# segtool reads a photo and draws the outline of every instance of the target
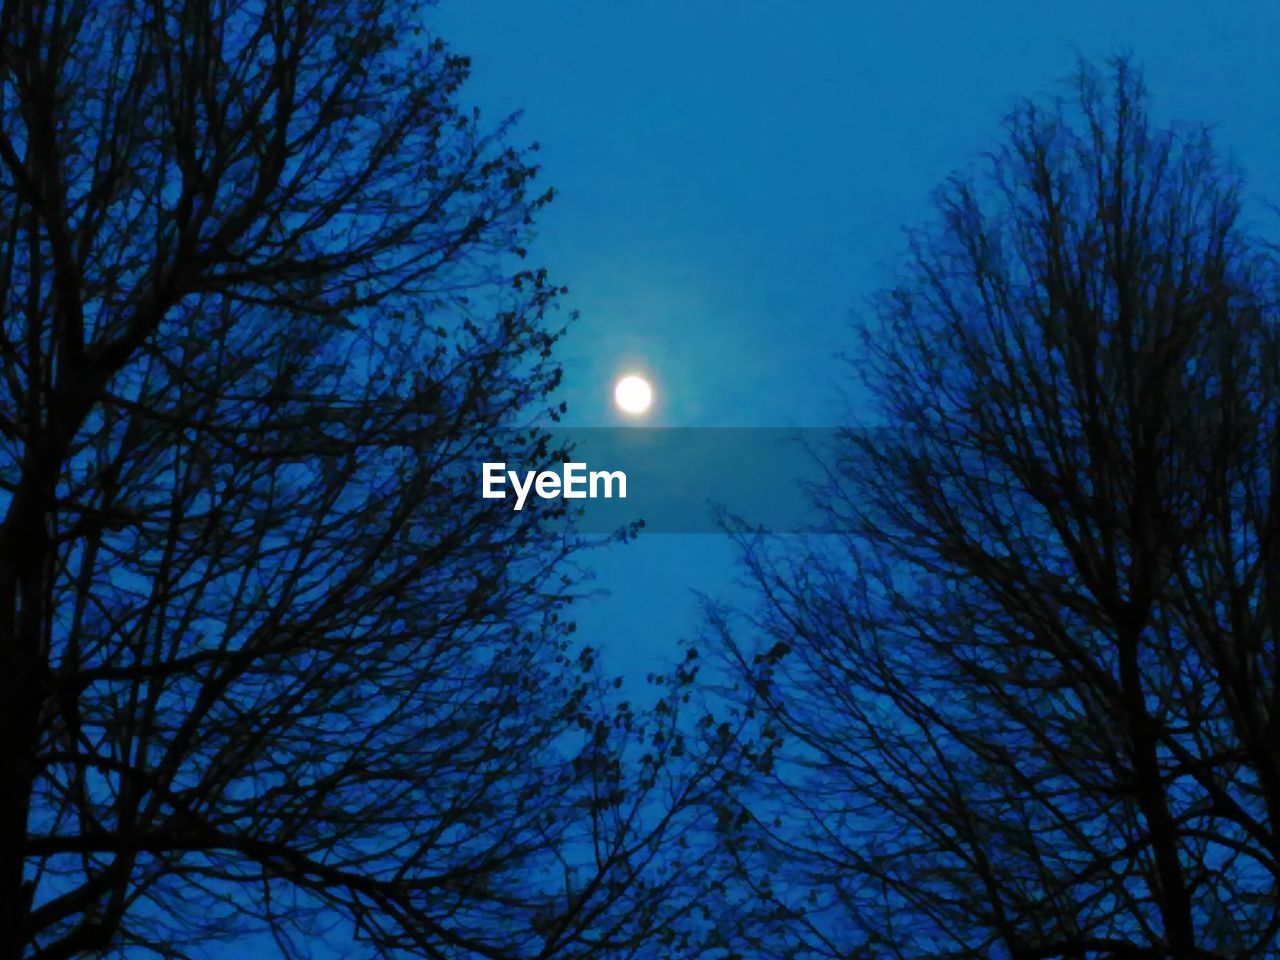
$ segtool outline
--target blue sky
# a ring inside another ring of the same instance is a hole
[[[464,97],[494,118],[522,109],[516,141],[540,141],[544,183],[557,187],[558,198],[543,215],[533,255],[572,289],[567,305],[582,312],[562,349],[570,425],[611,424],[610,384],[622,370],[646,370],[659,391],[653,422],[681,426],[827,426],[857,416],[837,402],[842,371],[832,354],[851,345],[847,322],[890,271],[905,226],[928,216],[930,191],[951,172],[971,166],[999,138],[1002,118],[1018,97],[1053,94],[1079,55],[1095,60],[1128,51],[1144,69],[1156,118],[1211,125],[1219,146],[1244,169],[1260,217],[1263,199],[1280,200],[1280,114],[1275,51],[1280,38],[1280,4],[1265,2],[863,2],[756,0],[445,0],[427,15],[435,31],[475,63]],[[652,669],[696,623],[691,590],[732,591],[733,550],[720,536],[654,535],[595,558],[604,595],[581,606],[577,616],[587,641],[604,648],[608,666],[633,675]]]

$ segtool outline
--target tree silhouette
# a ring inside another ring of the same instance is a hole
[[[548,528],[555,511],[500,512],[452,493],[483,459],[497,424],[533,421],[559,379],[547,315],[562,289],[519,262],[532,217],[551,195],[534,190],[531,158],[454,102],[469,63],[421,33],[419,7],[391,0],[191,0],[173,3],[6,0],[0,13],[0,782],[0,957],[53,959],[109,949],[180,958],[220,939],[269,934],[287,957],[330,935],[348,955],[538,957],[634,955],[687,900],[696,867],[654,852],[688,826],[715,780],[717,759],[676,769],[665,747],[630,765],[641,745],[673,742],[675,687],[651,717],[609,704],[589,650],[574,651],[563,614],[573,540]],[[547,455],[545,436],[531,429],[507,454]]]
[[[1280,608],[1280,359],[1272,264],[1240,223],[1240,182],[1199,130],[1157,128],[1148,118],[1141,78],[1121,60],[1109,74],[1082,67],[1070,96],[1048,106],[1026,103],[1011,116],[1005,142],[974,177],[954,177],[938,192],[936,221],[912,235],[910,251],[854,358],[877,416],[874,429],[848,432],[829,462],[833,482],[821,495],[854,534],[787,551],[748,542],[746,555],[762,600],[751,629],[717,615],[713,627],[778,752],[772,792],[750,805],[757,841],[741,866],[793,955],[842,957],[1177,958],[1272,957],[1280,950],[1280,691],[1276,686]]]

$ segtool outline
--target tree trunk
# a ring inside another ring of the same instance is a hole
[[[24,484],[16,492],[0,535],[0,669],[0,728],[3,732],[0,749],[0,960],[19,960],[25,949],[27,917],[31,906],[31,890],[24,878],[25,851],[32,790],[36,773],[39,713],[46,691],[44,636],[49,592],[45,574],[49,549],[43,497],[33,495],[32,485]]]

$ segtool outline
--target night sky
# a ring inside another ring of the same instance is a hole
[[[1280,196],[1275,52],[1280,33],[1280,5],[1265,2],[887,3],[706,0],[612,3],[589,0],[466,0],[428,11],[433,30],[474,61],[473,77],[463,95],[492,119],[522,110],[515,141],[540,142],[544,184],[556,186],[557,199],[543,214],[533,255],[571,289],[566,306],[581,312],[562,349],[570,425],[615,424],[610,385],[624,370],[646,371],[659,393],[649,424],[683,426],[830,426],[857,419],[840,398],[845,371],[834,355],[853,346],[848,323],[890,272],[906,226],[928,217],[931,191],[951,172],[972,167],[999,138],[1003,118],[1018,98],[1053,95],[1081,57],[1095,61],[1129,53],[1146,74],[1154,120],[1210,125],[1220,148],[1244,170],[1257,218]],[[583,638],[604,649],[608,668],[635,678],[659,664],[697,627],[693,590],[733,594],[733,546],[722,536],[660,534],[596,556],[598,596],[577,608]]]
[[[247,3],[4,0],[0,25],[0,960],[94,956],[636,960],[899,958],[1280,959],[1280,84],[1280,0],[263,0]]]

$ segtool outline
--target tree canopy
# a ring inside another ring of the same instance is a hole
[[[768,919],[787,918],[779,951],[806,957],[1235,958],[1275,956],[1280,928],[1280,757],[1277,625],[1280,621],[1280,374],[1273,258],[1241,217],[1241,180],[1199,129],[1156,125],[1136,69],[1119,60],[1109,72],[1082,67],[1068,94],[1053,103],[1024,102],[1010,117],[1004,139],[972,175],[952,177],[937,193],[936,218],[910,235],[910,248],[851,355],[876,416],[871,429],[849,430],[829,458],[833,481],[821,495],[851,534],[790,548],[750,541],[745,554],[761,600],[748,627],[717,614],[711,624],[747,701],[778,748],[771,781],[748,806],[757,837],[741,873],[758,891]]]
[[[536,188],[532,150],[510,145],[510,123],[486,124],[457,100],[469,63],[424,31],[419,5],[391,0],[190,0],[168,3],[9,0],[0,11],[0,824],[0,957],[47,960],[107,950],[170,957],[197,955],[217,941],[269,936],[280,955],[300,956],[325,937],[362,955],[545,957],[635,955],[691,905],[679,857],[654,858],[655,845],[685,830],[717,775],[715,765],[672,767],[674,708],[648,717],[610,699],[590,649],[574,645],[563,609],[571,597],[575,543],[550,509],[516,515],[452,496],[501,426],[520,425],[529,458],[548,453],[536,421],[557,416],[554,308],[563,289],[523,260],[533,218],[552,193]]]

